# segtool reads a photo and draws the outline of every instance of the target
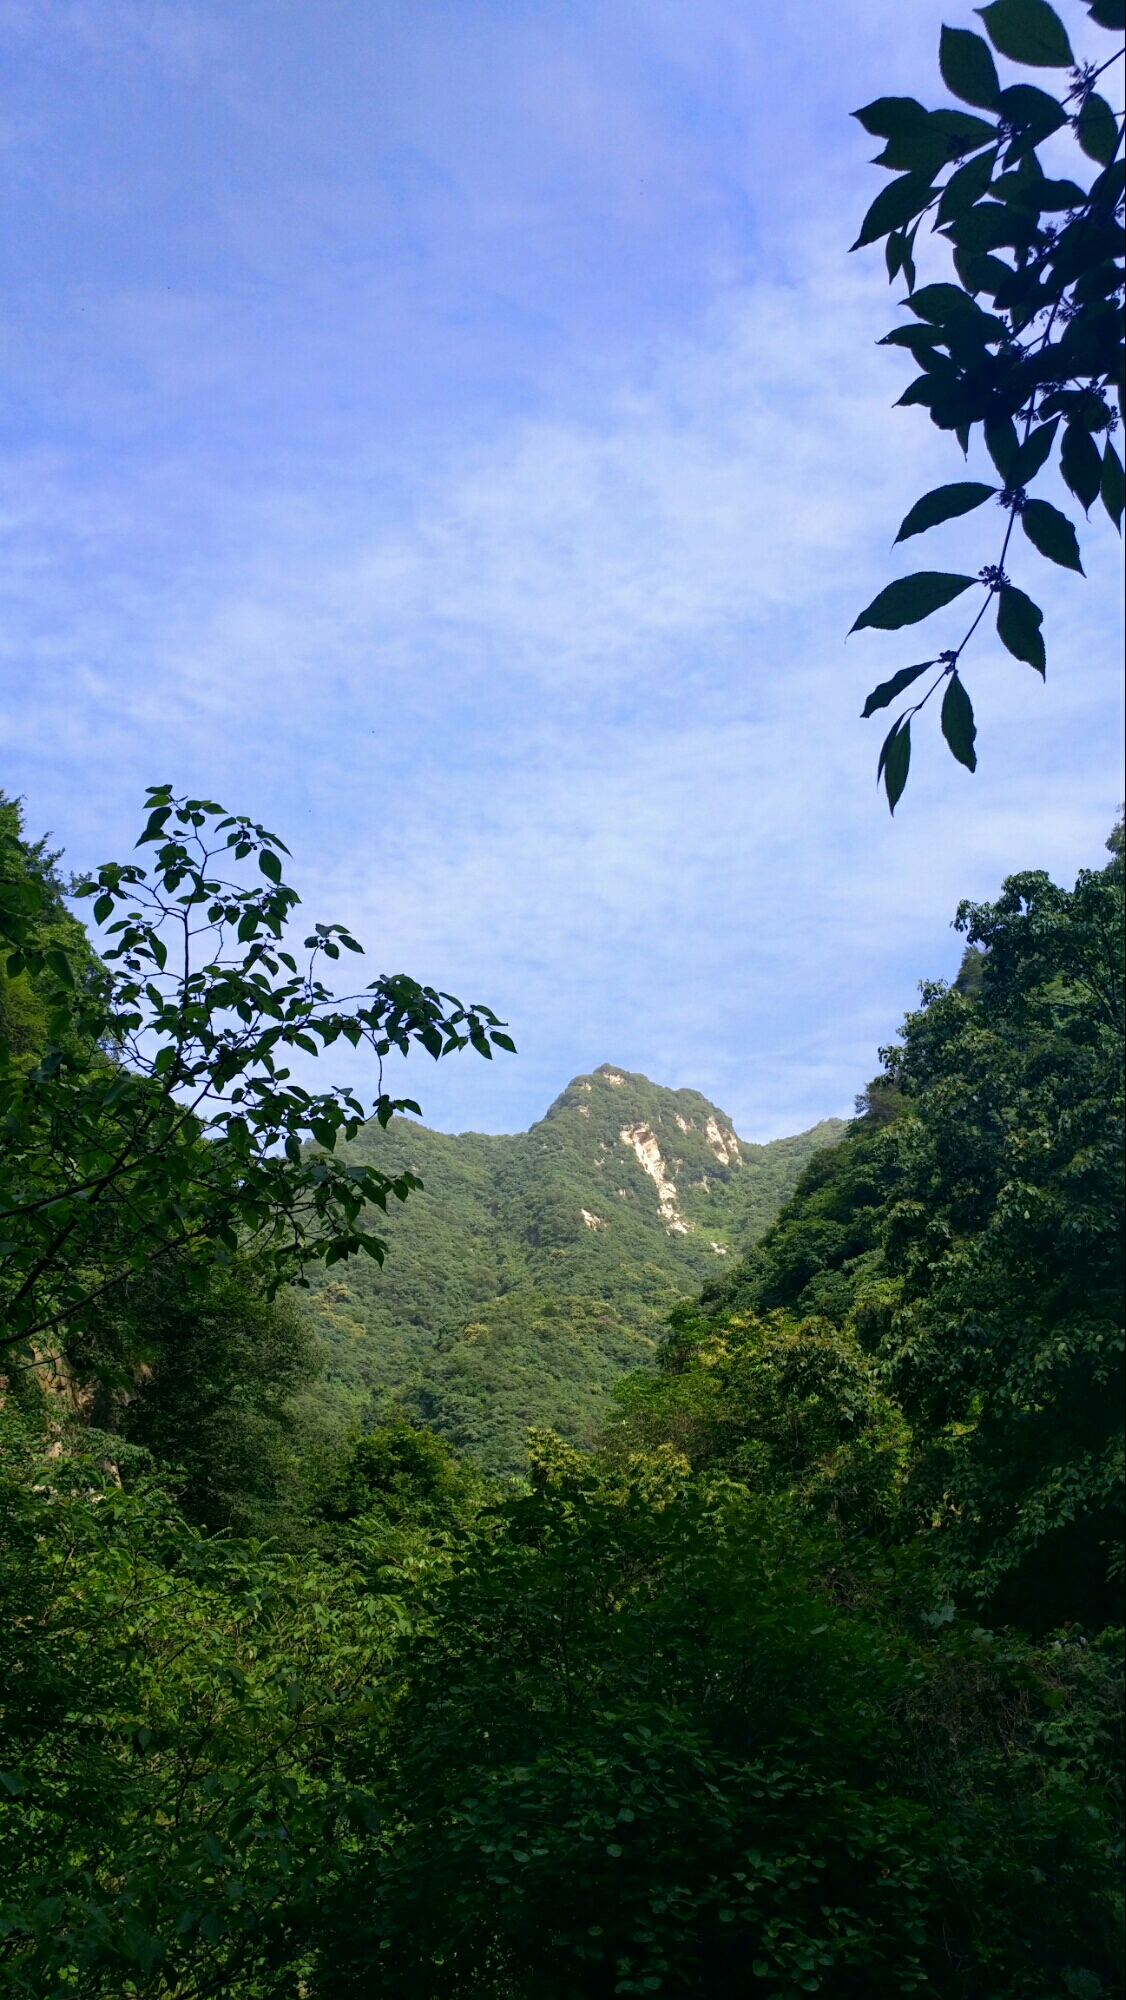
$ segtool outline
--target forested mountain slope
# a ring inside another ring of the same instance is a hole
[[[389,1171],[413,1170],[425,1186],[388,1217],[389,1254],[382,1271],[359,1260],[317,1276],[307,1298],[327,1355],[327,1381],[333,1396],[371,1417],[393,1398],[494,1470],[523,1465],[525,1429],[531,1423],[550,1423],[572,1442],[582,1440],[601,1414],[605,1393],[621,1372],[648,1359],[670,1308],[738,1257],[771,1223],[813,1153],[838,1139],[844,1123],[831,1119],[803,1134],[758,1146],[737,1139],[728,1116],[696,1091],[662,1089],[644,1077],[605,1066],[573,1080],[537,1124],[518,1136],[442,1135],[405,1119],[369,1126],[348,1151]]]

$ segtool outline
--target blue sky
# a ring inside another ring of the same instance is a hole
[[[950,976],[960,953],[949,923],[960,896],[988,897],[1014,868],[1096,865],[1122,793],[1117,540],[1103,516],[1084,535],[1087,583],[1027,560],[1048,616],[1048,685],[987,642],[969,675],[980,727],[977,776],[957,768],[927,729],[895,823],[873,788],[879,723],[857,720],[867,688],[914,654],[911,636],[845,635],[857,611],[893,572],[985,561],[977,522],[938,530],[921,558],[888,550],[906,506],[961,463],[920,412],[892,411],[905,368],[873,344],[896,318],[878,252],[846,253],[880,179],[852,108],[895,89],[934,101],[939,22],[970,19],[953,1],[849,0],[799,8],[684,0],[173,0],[10,0],[0,7],[4,75],[2,560],[2,784],[82,867],[127,851],[146,784],[166,778],[260,817],[288,841],[309,915],[350,921],[374,962],[489,1001],[512,1023],[521,1055],[486,1066],[468,1055],[410,1078],[431,1124],[507,1131],[529,1124],[573,1074],[605,1060],[714,1097],[748,1138],[770,1137],[848,1110],[924,976]]]

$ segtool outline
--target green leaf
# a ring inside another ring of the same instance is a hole
[[[852,114],[869,134],[890,139],[926,127],[931,116],[922,104],[912,98],[886,97],[876,100]]]
[[[1109,165],[1117,150],[1118,138],[1117,122],[1111,106],[1098,93],[1092,92],[1085,101],[1080,111],[1076,128],[1079,144],[1088,156],[1104,166]]]
[[[1126,27],[1126,0],[1093,0],[1088,9],[1089,17],[1098,25],[1112,32],[1123,32]]]
[[[992,149],[968,161],[953,173],[944,188],[938,211],[938,223],[942,225],[972,207],[984,194],[990,183],[997,156],[997,148]]]
[[[898,671],[889,681],[881,684],[867,696],[861,719],[866,719],[879,709],[887,706],[922,674],[937,663],[932,659]]]
[[[918,622],[953,600],[974,582],[975,578],[951,573],[919,572],[898,580],[886,587],[857,618],[851,631],[869,628],[893,630]]]
[[[936,139],[941,140],[945,159],[950,160],[964,157],[996,142],[998,131],[996,125],[954,108],[931,112],[929,130]]]
[[[63,985],[70,990],[74,990],[75,985],[74,974],[68,957],[64,950],[56,948],[47,950],[44,956],[45,963]]]
[[[972,772],[976,769],[976,755],[974,747],[976,731],[971,701],[957,673],[953,672],[949,677],[941,709],[941,725],[943,734],[955,758]]]
[[[275,883],[280,883],[282,874],[280,859],[269,849],[262,849],[259,854],[259,867],[263,875]]]
[[[913,295],[910,301],[910,308],[919,318],[940,326],[946,326],[967,318],[973,318],[980,310],[961,287],[948,283],[940,282],[927,285]]]
[[[983,20],[994,48],[1011,60],[1027,66],[1071,68],[1075,60],[1064,25],[1047,0],[991,0],[991,4],[975,10]]]
[[[1104,452],[1101,485],[1101,496],[1106,510],[1120,533],[1124,502],[1124,475],[1122,463],[1112,442],[1108,439]]]
[[[897,544],[942,522],[965,514],[977,508],[997,492],[998,488],[975,482],[960,482],[943,486],[930,492],[917,501],[903,521],[895,539]]]
[[[107,894],[102,894],[94,904],[93,915],[95,923],[102,924],[112,914],[114,907],[114,900],[112,896]]]
[[[1067,113],[1055,98],[1035,86],[1027,84],[1015,84],[1002,91],[999,101],[999,109],[1008,123],[1034,134],[1036,143],[1067,123]]]
[[[941,30],[939,60],[940,70],[944,81],[952,93],[963,101],[980,107],[991,108],[995,105],[1000,87],[992,55],[986,42],[974,32],[945,26]]]
[[[855,250],[879,239],[891,230],[901,228],[925,207],[933,192],[932,175],[925,173],[908,173],[895,180],[881,190],[867,212],[859,234],[851,249]]]
[[[1010,484],[1010,472],[1020,450],[1015,426],[1011,419],[1005,419],[999,424],[986,426],[985,431],[986,446],[998,472],[1006,485]]]
[[[1028,538],[1042,555],[1060,565],[1084,575],[1074,526],[1069,519],[1045,501],[1034,499],[1026,502],[1021,514],[1022,525]]]
[[[910,722],[898,718],[882,745],[877,772],[877,783],[883,775],[890,811],[894,816],[895,807],[903,793],[910,766]]]
[[[997,632],[1002,643],[1013,656],[1030,665],[1044,677],[1046,671],[1046,655],[1041,631],[1043,612],[1024,592],[1011,585],[1003,585],[998,594]]]
[[[1060,455],[1060,470],[1066,483],[1087,512],[1100,494],[1103,468],[1101,453],[1086,425],[1073,422],[1065,428]]]
[[[1037,427],[1018,448],[1010,460],[1006,481],[1008,485],[1018,487],[1026,486],[1042,468],[1050,453],[1058,424],[1058,418]]]

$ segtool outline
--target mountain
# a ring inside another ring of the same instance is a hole
[[[738,1140],[728,1116],[694,1090],[667,1091],[642,1076],[605,1066],[572,1081],[529,1132],[508,1136],[439,1134],[405,1118],[365,1128],[349,1151],[392,1171],[410,1168],[425,1184],[387,1218],[388,1257],[382,1270],[364,1260],[317,1273],[306,1298],[327,1358],[327,1385],[335,1400],[369,1421],[397,1403],[495,1471],[522,1466],[526,1426],[546,1422],[577,1443],[591,1434],[613,1379],[650,1358],[668,1312],[760,1236],[786,1201],[810,1155],[840,1139],[844,1121],[829,1119],[803,1134],[757,1146]]]

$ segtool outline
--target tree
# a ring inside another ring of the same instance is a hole
[[[1074,1719],[1086,1673],[1112,1698],[1113,1672],[1094,1652],[1057,1653],[1050,1666],[964,1631],[916,1643],[835,1602],[818,1573],[827,1555],[782,1506],[719,1476],[694,1480],[668,1445],[613,1466],[540,1433],[532,1451],[531,1492],[512,1497],[475,1531],[445,1576],[419,1598],[384,1692],[385,1735],[354,1742],[348,1777],[377,1801],[381,1830],[345,1858],[316,1915],[317,1956],[306,1978],[312,2000],[525,2000],[604,2000],[627,1995],[847,2000],[870,1994],[1056,1996],[1067,1971],[1092,1995],[1114,1976],[1114,1892],[1107,1809],[1091,1779],[1106,1753],[1101,1746],[1082,1773],[1030,1723],[1046,1694]],[[1086,1704],[1092,1746],[1106,1726]]]
[[[903,276],[911,320],[888,333],[883,344],[907,350],[921,370],[899,399],[900,405],[925,407],[936,426],[955,435],[965,455],[979,427],[1000,484],[962,480],[933,490],[916,502],[899,527],[897,543],[998,499],[1006,517],[999,547],[976,576],[924,570],[893,581],[860,613],[852,629],[898,630],[917,623],[979,586],[981,594],[963,637],[926,660],[901,669],[867,696],[864,717],[886,708],[932,673],[923,693],[898,714],[881,748],[878,769],[893,813],[909,774],[912,718],[941,690],[941,730],[954,757],[972,772],[976,766],[974,714],[961,670],[966,648],[991,610],[1002,646],[1043,676],[1047,665],[1040,608],[1005,570],[1017,526],[1039,556],[1082,575],[1075,525],[1064,513],[1028,489],[1058,449],[1059,471],[1086,514],[1099,498],[1120,532],[1124,469],[1112,437],[1123,405],[1122,280],[1123,119],[1095,86],[1123,53],[1121,49],[1098,64],[1076,62],[1065,26],[1046,0],[993,0],[978,10],[990,40],[964,29],[943,27],[938,58],[944,84],[963,108],[928,111],[913,98],[883,97],[854,113],[866,131],[887,141],[875,163],[897,174],[871,204],[853,249],[885,240],[889,281]],[[915,250],[921,222],[927,217],[951,249],[954,278],[916,288]],[[1067,130],[1075,139],[1087,185],[1044,171],[1039,150]],[[993,53],[1023,67],[1071,72],[1062,98],[1024,80],[1001,85]],[[1087,14],[1101,29],[1123,30],[1123,0],[1092,0]]]
[[[1082,872],[1070,893],[1037,872],[1011,877],[995,904],[962,905],[956,923],[984,955],[978,999],[932,986],[888,1060],[912,1113],[896,1126],[899,1175],[880,1222],[888,1280],[855,1309],[859,1337],[876,1352],[916,1434],[915,1509],[933,1527],[947,1578],[958,1595],[1035,1631],[1078,1617],[1096,1625],[1120,1619],[1123,1468],[1123,878],[1120,850],[1105,870]]]
[[[362,949],[343,925],[316,923],[304,941],[301,966],[284,940],[299,899],[282,877],[283,844],[266,829],[207,800],[180,798],[163,785],[149,789],[147,822],[136,845],[156,847],[152,877],[139,865],[110,863],[77,886],[106,937],[99,960],[57,935],[57,897],[12,825],[0,825],[0,930],[9,982],[27,981],[45,1015],[41,1049],[31,1065],[9,1039],[0,1048],[0,1231],[0,1345],[36,1353],[134,1274],[173,1258],[238,1259],[269,1295],[317,1259],[327,1263],[362,1252],[381,1262],[385,1249],[364,1211],[406,1198],[418,1179],[333,1155],[338,1137],[352,1138],[369,1115],[385,1125],[397,1110],[419,1111],[414,1100],[393,1098],[383,1087],[383,1059],[418,1045],[436,1059],[471,1044],[483,1056],[514,1047],[494,1013],[399,975],[375,980],[360,993],[338,998],[322,983],[321,964]],[[297,1051],[313,1058],[339,1041],[374,1055],[379,1088],[369,1108],[347,1087],[312,1093],[295,1078],[285,1060]],[[218,863],[241,865],[241,880],[219,873]]]

